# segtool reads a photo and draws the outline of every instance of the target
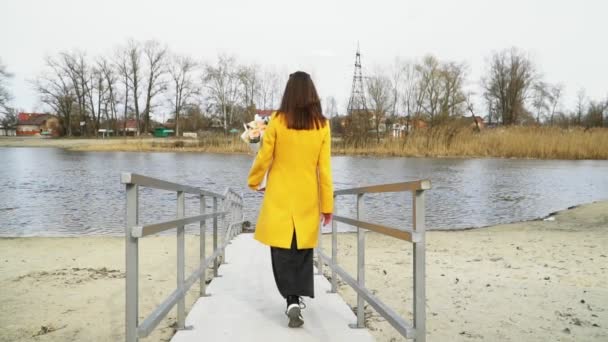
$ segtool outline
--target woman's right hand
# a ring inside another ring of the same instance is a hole
[[[333,216],[332,213],[322,213],[323,219],[323,226],[327,226],[331,221]]]

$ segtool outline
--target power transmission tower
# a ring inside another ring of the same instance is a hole
[[[363,113],[367,113],[367,109],[363,84],[363,80],[361,64],[361,56],[359,47],[358,43],[356,53],[355,66],[352,87],[347,110],[348,115]]]

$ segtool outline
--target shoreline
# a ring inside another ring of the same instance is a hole
[[[498,223],[498,224],[475,227],[470,227],[446,229],[427,229],[426,232],[455,232],[466,231],[481,230],[498,226],[517,224],[522,224],[542,221],[573,209],[605,202],[608,203],[608,198],[589,202],[587,202],[569,206],[569,207],[551,212],[546,215],[526,220]],[[16,235],[0,235],[0,239],[40,238],[68,238],[89,237],[93,238],[97,237],[102,238],[123,238],[124,234],[110,235]],[[348,231],[338,231],[339,234],[349,234],[354,232],[356,230]],[[198,236],[198,234],[190,234],[186,231],[186,236]],[[331,231],[321,233],[324,235],[331,235]],[[172,234],[162,235],[163,236],[172,236]]]
[[[608,255],[608,201],[601,201],[558,212],[551,221],[538,220],[499,225],[480,229],[449,231],[433,230],[427,232],[427,324],[430,341],[522,341],[526,340],[605,341],[608,337]],[[26,237],[0,238],[0,305],[5,309],[0,312],[0,341],[45,341],[124,340],[124,237],[84,237]],[[370,232],[367,236],[366,261],[366,284],[379,298],[405,318],[411,319],[411,244]],[[140,313],[145,315],[175,288],[175,276],[172,266],[175,261],[175,236],[151,236],[140,243],[140,290]],[[340,265],[356,277],[356,233],[343,233],[338,237]],[[370,308],[366,306],[366,323],[378,341],[403,341],[401,337]],[[186,274],[192,271],[198,259],[198,235],[186,235]],[[173,310],[152,334],[149,340],[168,341],[173,334],[174,315]],[[349,287],[340,282],[339,292],[352,309],[356,304],[356,297]],[[185,299],[188,310],[196,298],[198,285],[194,284]],[[321,242],[327,252],[331,245],[331,235],[324,235]]]
[[[511,149],[507,146],[503,147],[504,151],[492,152],[488,149],[476,147],[478,151],[466,149],[466,145],[454,148],[446,147],[441,145],[441,138],[437,141],[438,146],[427,148],[420,142],[423,137],[412,137],[412,146],[401,145],[401,141],[389,138],[378,144],[374,142],[362,147],[348,146],[336,140],[332,144],[332,155],[339,156],[373,157],[392,158],[486,159],[559,160],[608,160],[608,152],[601,152],[604,144],[608,150],[608,129],[600,132],[595,143],[587,142],[584,148],[574,151],[566,150],[555,151],[555,146],[545,146],[536,150],[530,150],[520,147]],[[187,153],[251,154],[248,146],[237,137],[232,135],[216,134],[197,139],[187,138],[125,137],[95,138],[50,138],[28,137],[0,137],[0,147],[12,147],[61,148],[68,151],[81,152],[156,152]],[[498,131],[489,135],[500,135]]]
[[[37,145],[27,146],[5,145],[0,144],[0,148],[51,148],[62,149],[71,152],[88,152],[97,153],[110,152],[133,153],[198,153],[213,154],[236,155],[252,155],[251,152],[243,151],[233,151],[211,150],[192,148],[148,148],[139,150],[133,149],[116,149],[108,150],[82,147],[50,146]],[[512,157],[479,155],[397,155],[389,153],[366,152],[354,153],[341,153],[332,151],[332,156],[345,156],[367,158],[373,159],[382,158],[422,158],[445,159],[489,159],[512,160],[545,160],[568,161],[600,161],[608,159],[558,159],[527,157]],[[461,228],[464,229],[475,229],[474,228]]]

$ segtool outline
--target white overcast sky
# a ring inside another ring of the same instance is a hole
[[[274,66],[286,74],[298,69],[312,73],[321,97],[335,95],[343,111],[350,91],[356,45],[360,42],[364,68],[371,69],[379,65],[388,65],[398,56],[405,58],[417,58],[430,53],[442,60],[465,61],[469,66],[469,88],[479,93],[479,81],[491,52],[515,46],[529,53],[547,82],[565,84],[564,106],[572,108],[578,88],[584,87],[591,98],[605,98],[608,94],[608,0],[447,0],[355,1],[305,0],[299,1],[277,0],[224,0],[220,1],[190,0],[154,0],[140,1],[118,0],[48,0],[1,0],[0,5],[0,58],[14,76],[10,86],[14,97],[12,106],[28,110],[44,110],[29,82],[42,70],[44,55],[53,55],[62,50],[83,49],[91,56],[111,53],[115,47],[130,38],[139,40],[156,39],[167,44],[173,51],[190,55],[200,60],[212,60],[220,53],[234,54],[242,61]]]

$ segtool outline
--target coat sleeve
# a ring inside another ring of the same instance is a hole
[[[324,128],[325,132],[321,147],[318,163],[320,194],[320,209],[322,213],[332,213],[333,211],[334,200],[333,193],[333,185],[331,163],[331,134],[328,122]]]
[[[263,136],[261,147],[257,154],[248,176],[248,187],[256,191],[258,187],[262,182],[265,175],[268,170],[273,159],[276,136],[275,122],[276,118],[272,117],[266,129]]]

